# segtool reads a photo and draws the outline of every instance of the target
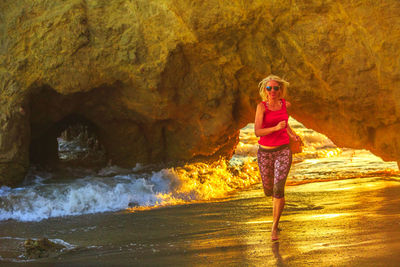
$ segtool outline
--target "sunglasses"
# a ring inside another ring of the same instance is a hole
[[[277,91],[280,89],[280,86],[266,86],[266,90],[269,91],[271,91],[273,88],[276,92]]]

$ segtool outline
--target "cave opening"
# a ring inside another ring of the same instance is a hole
[[[109,114],[104,112],[107,108],[107,102],[111,97],[105,97],[108,92],[112,92],[112,87],[105,86],[100,88],[96,88],[87,92],[80,92],[69,94],[63,94],[56,92],[51,86],[43,85],[34,90],[29,99],[29,110],[27,114],[29,117],[30,128],[29,147],[29,161],[31,166],[42,167],[46,169],[55,169],[59,167],[81,167],[95,169],[103,167],[107,164],[109,155],[106,143],[108,135],[104,130],[105,126],[110,119]]]
[[[77,114],[72,114],[65,117],[51,126],[40,136],[31,140],[30,149],[30,162],[40,166],[50,167],[72,166],[94,168],[104,166],[107,161],[105,149],[100,140],[96,125],[81,115]]]
[[[289,124],[293,131],[300,136],[304,144],[302,152],[294,154],[292,160],[293,164],[289,175],[292,184],[315,181],[324,181],[339,180],[353,178],[358,178],[379,177],[386,176],[391,177],[398,172],[397,162],[393,161],[386,161],[365,148],[351,147],[346,147],[336,144],[327,136],[310,128],[308,128],[301,122],[289,116]],[[251,156],[257,159],[257,155],[259,147],[258,142],[259,138],[254,135],[254,123],[249,123],[240,131],[240,141],[236,149],[235,158]]]

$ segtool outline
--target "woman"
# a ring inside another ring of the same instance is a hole
[[[292,130],[288,124],[288,117],[287,108],[290,108],[290,103],[283,98],[287,87],[289,83],[278,76],[270,75],[261,81],[259,85],[259,91],[263,101],[257,105],[255,120],[255,135],[259,137],[258,162],[260,173],[262,180],[264,192],[266,196],[272,196],[273,204],[273,223],[271,233],[271,241],[278,240],[278,224],[285,204],[284,191],[287,176],[291,167],[292,159],[292,154],[289,147],[289,138],[300,139]]]

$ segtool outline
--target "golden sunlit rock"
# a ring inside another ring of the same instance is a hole
[[[35,1],[29,4],[21,0],[8,0],[0,2],[0,184],[17,184],[23,177],[33,157],[40,163],[56,159],[56,137],[73,119],[91,124],[112,163],[122,166],[133,166],[137,163],[216,158],[221,155],[230,157],[238,141],[239,130],[254,118],[255,107],[259,99],[257,85],[260,80],[271,72],[284,77],[292,84],[287,97],[293,103],[292,115],[307,126],[324,133],[339,146],[363,147],[388,160],[400,160],[399,77],[400,20],[391,14],[400,13],[400,2],[393,0],[382,3],[355,1],[345,4],[332,1],[293,1],[289,2],[265,1],[225,1],[219,0],[197,1],[182,0],[86,1],[73,0],[61,1]]]

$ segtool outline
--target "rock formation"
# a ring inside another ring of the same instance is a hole
[[[40,238],[42,239],[37,239],[35,240],[29,239],[24,242],[23,246],[25,250],[25,251],[24,255],[26,259],[35,259],[49,257],[53,257],[59,255],[61,251],[65,249],[66,247],[60,244],[51,241],[46,238]]]
[[[400,99],[400,35],[400,2],[393,0],[381,2],[367,1],[316,1],[208,0],[202,1],[180,0],[64,0],[46,1],[5,0],[0,2],[0,184],[16,184],[23,178],[31,160],[47,162],[57,159],[57,136],[72,123],[79,122],[91,126],[113,163],[123,166],[134,166],[136,162],[152,162],[214,158],[222,155],[230,157],[237,143],[239,129],[253,120],[255,107],[259,99],[257,83],[270,72],[282,76],[292,83],[287,97],[293,104],[292,115],[307,126],[327,135],[339,146],[366,148],[387,160],[400,160]]]

